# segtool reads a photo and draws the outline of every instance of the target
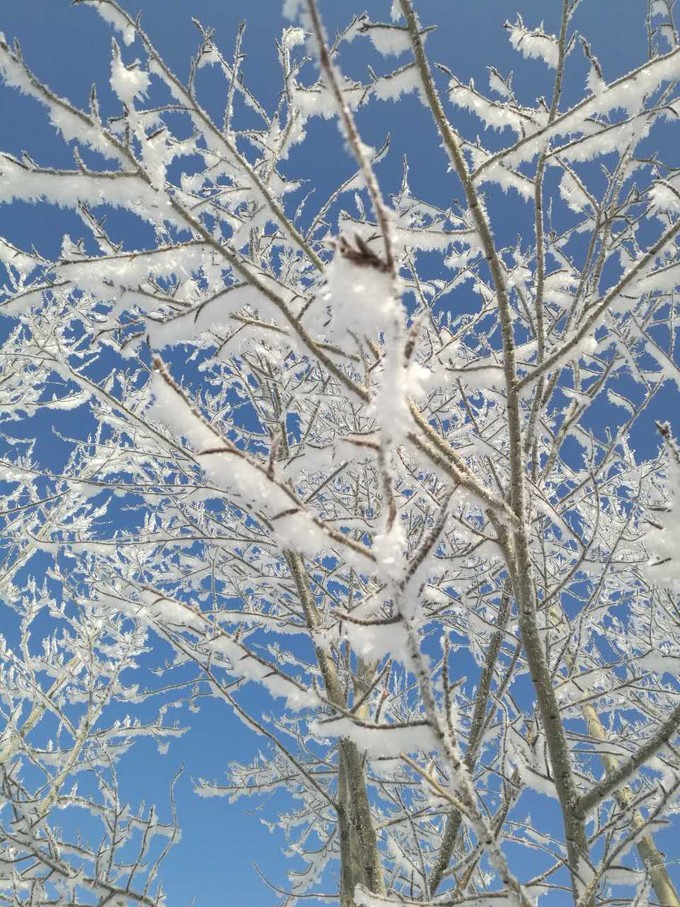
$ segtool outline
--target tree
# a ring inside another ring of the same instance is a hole
[[[14,615],[3,614],[3,635],[0,639],[2,724],[0,739],[0,902],[13,905],[68,904],[114,903],[160,904],[161,891],[156,885],[159,865],[177,836],[176,823],[160,823],[155,809],[132,811],[119,796],[117,763],[136,738],[149,734],[161,742],[178,731],[164,721],[162,709],[144,723],[114,717],[128,699],[142,704],[149,696],[127,677],[145,650],[146,630],[116,615],[104,616],[97,605],[75,597],[67,603],[57,590],[71,579],[53,570],[41,587],[23,571],[54,525],[74,515],[65,494],[50,496],[51,513],[46,515],[34,488],[24,482],[26,459],[17,459],[17,470],[2,479],[9,488],[3,515],[8,523],[5,543],[20,515],[25,539],[20,551],[9,551],[3,567],[3,594]],[[23,587],[10,579],[15,570],[24,581]],[[55,626],[45,629],[45,616],[54,618]],[[77,830],[84,827],[90,833],[84,838]],[[21,411],[26,401],[17,402]]]
[[[57,805],[79,805],[63,786],[84,760],[102,790],[123,746],[96,748],[122,730],[99,731],[100,700],[127,699],[120,675],[152,637],[171,645],[186,694],[218,697],[264,740],[268,752],[250,765],[232,764],[227,782],[202,782],[201,793],[231,797],[283,791],[287,805],[273,818],[297,857],[284,903],[322,894],[345,905],[533,903],[568,892],[574,903],[679,903],[671,872],[653,837],[663,824],[677,825],[680,630],[674,524],[678,455],[668,417],[677,398],[678,174],[663,158],[679,105],[680,54],[670,6],[658,0],[648,10],[649,58],[609,83],[589,43],[576,32],[578,0],[564,0],[557,37],[518,21],[506,25],[513,48],[547,66],[547,100],[518,97],[509,78],[490,68],[488,95],[427,58],[427,35],[410,0],[395,0],[387,23],[360,14],[330,42],[315,0],[285,3],[293,22],[278,44],[284,87],[275,113],[265,110],[240,78],[241,32],[232,60],[223,56],[204,27],[186,85],[171,71],[140,24],[113,0],[82,0],[115,28],[110,82],[121,107],[105,120],[94,88],[89,110],[80,110],[38,80],[15,47],[0,45],[3,81],[39,101],[74,153],[69,171],[6,155],[0,160],[2,200],[43,200],[73,209],[83,228],[54,261],[4,242],[4,312],[16,324],[4,343],[2,391],[21,425],[44,430],[54,412],[78,408],[82,430],[63,439],[69,454],[59,466],[9,433],[4,453],[5,575],[24,630],[20,684],[8,646],[4,648],[6,738],[22,742],[3,751],[3,794],[12,806],[39,793],[38,806],[19,834],[32,864],[13,863],[11,902],[30,901],[34,865],[49,876],[55,849],[98,903],[149,902],[155,869],[141,894],[111,842],[100,852],[54,843],[49,817]],[[414,93],[429,115],[429,140],[441,146],[443,189],[427,200],[413,196],[406,163],[401,184],[389,195],[379,174],[390,148],[368,148],[356,123],[365,107]],[[298,144],[315,141],[310,120],[334,117],[356,168],[321,204],[285,173]],[[344,77],[339,67],[352,40],[351,54],[399,55],[400,65],[372,63],[364,82]],[[202,104],[199,88],[208,65],[224,76],[224,117],[218,122]],[[28,624],[47,607],[57,623],[47,657],[32,651]],[[59,723],[56,759],[37,732],[36,709]],[[135,228],[108,229],[103,216],[117,208],[136,218]],[[130,735],[171,733],[160,712],[150,727],[130,721]],[[88,703],[78,723],[68,717],[66,686]],[[105,792],[101,808],[110,833],[121,807]],[[1,827],[7,865],[16,860],[11,822]],[[586,93],[573,102],[574,78],[586,62]],[[33,710],[27,720],[15,718],[19,695]],[[273,705],[250,693],[253,684],[265,689]],[[49,780],[33,780],[36,763]]]

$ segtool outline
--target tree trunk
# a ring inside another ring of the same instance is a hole
[[[338,820],[340,843],[341,877],[340,907],[354,907],[354,893],[358,883],[374,894],[385,894],[385,888],[381,861],[367,792],[363,758],[356,745],[347,739],[340,739],[338,746]],[[297,588],[310,632],[315,632],[319,624],[319,615],[305,576],[304,564],[299,554],[289,551],[286,556]],[[328,651],[316,645],[316,657],[324,682],[329,701],[344,710],[348,708],[346,693],[340,680],[335,662]],[[366,714],[366,704],[361,701],[368,691],[376,667],[359,660],[355,685],[355,693],[361,703],[356,711],[358,717]]]
[[[341,860],[341,888],[340,901],[341,907],[354,907],[354,892],[359,883],[374,894],[385,894],[383,874],[378,852],[377,839],[370,810],[362,756],[355,744],[348,740],[340,740],[338,750],[338,808]]]

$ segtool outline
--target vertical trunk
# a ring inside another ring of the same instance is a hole
[[[556,788],[563,816],[574,895],[578,896],[581,883],[579,876],[582,862],[588,863],[587,839],[584,822],[577,812],[578,794],[573,772],[571,757],[538,627],[528,538],[524,524],[526,516],[526,466],[523,451],[522,420],[515,352],[514,320],[503,263],[496,247],[485,210],[467,166],[457,135],[451,127],[442,106],[424,49],[419,24],[410,0],[399,0],[410,36],[416,64],[426,99],[452,165],[461,180],[471,215],[484,250],[496,294],[501,328],[504,373],[507,393],[507,422],[510,458],[509,504],[517,520],[510,546],[506,545],[506,559],[519,609],[519,625],[552,764]]]
[[[338,787],[337,804],[340,845],[341,875],[340,907],[354,907],[354,893],[358,883],[374,894],[385,894],[385,886],[377,839],[367,791],[363,757],[355,744],[345,738],[338,742]],[[287,560],[300,597],[307,624],[312,634],[317,631],[319,624],[319,613],[307,582],[303,561],[297,553],[287,551]],[[315,645],[316,656],[329,701],[345,711],[348,707],[347,697],[339,676],[336,663],[327,650]],[[357,671],[356,695],[360,701],[369,689],[374,667],[360,661]],[[360,705],[357,715],[365,714],[365,705]]]
[[[353,895],[358,883],[377,895],[385,893],[384,881],[377,840],[372,818],[366,785],[364,759],[357,746],[348,740],[340,740],[338,751],[338,788],[342,875],[341,907],[349,907],[354,904]],[[377,668],[377,664],[358,659],[354,680],[354,711],[358,718],[368,717],[367,699]]]
[[[554,782],[561,809],[574,897],[576,901],[587,881],[583,877],[583,870],[589,866],[588,845],[584,819],[578,808],[579,794],[574,775],[571,754],[544,647],[537,619],[537,607],[532,580],[532,568],[528,542],[521,527],[513,536],[514,563],[507,557],[513,571],[512,581],[519,610],[519,627],[548,749]],[[518,514],[523,514],[523,508],[517,507]]]
[[[377,839],[370,810],[362,756],[355,744],[347,740],[340,740],[338,750],[338,816],[340,835],[341,869],[341,886],[340,901],[341,907],[354,907],[354,892],[358,883],[375,894],[385,894],[383,874],[377,846]]]

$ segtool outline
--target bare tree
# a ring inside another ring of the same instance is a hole
[[[15,474],[7,501],[16,505],[5,510],[10,535],[17,516],[31,515],[21,526],[27,537],[21,553],[5,566],[3,588],[3,635],[0,639],[0,712],[2,719],[0,747],[0,903],[13,905],[64,904],[158,905],[164,897],[157,878],[159,865],[177,836],[176,823],[161,823],[155,809],[132,811],[119,793],[117,766],[133,742],[141,736],[154,736],[161,746],[180,729],[163,721],[162,712],[144,724],[123,711],[126,699],[141,703],[149,697],[129,678],[146,646],[144,629],[114,615],[104,618],[99,607],[80,600],[75,589],[66,599],[61,593],[71,578],[52,573],[41,586],[30,580],[22,588],[7,579],[8,572],[17,570],[20,577],[28,567],[26,562],[40,556],[41,544],[53,524],[43,509],[46,502],[35,500],[34,489]],[[51,500],[53,517],[68,508],[66,495],[55,507],[55,495]],[[31,522],[37,535],[29,535]],[[88,828],[87,838],[79,831]]]
[[[37,79],[15,45],[0,44],[3,81],[38,100],[74,152],[71,171],[5,155],[0,160],[0,199],[43,200],[74,209],[83,224],[81,237],[65,236],[58,261],[3,243],[5,313],[17,322],[3,349],[1,390],[23,426],[67,407],[83,413],[83,434],[64,439],[70,453],[58,471],[26,443],[5,444],[4,574],[31,621],[41,572],[58,586],[53,686],[38,682],[35,653],[22,653],[20,672],[6,646],[5,736],[46,773],[30,813],[43,823],[76,768],[86,763],[101,786],[117,753],[94,728],[105,697],[125,695],[119,676],[147,627],[192,668],[194,689],[220,699],[267,742],[267,755],[248,765],[232,764],[226,781],[201,781],[201,794],[232,797],[282,791],[289,805],[271,820],[288,839],[296,859],[282,902],[322,896],[348,905],[533,903],[564,890],[579,907],[608,903],[679,905],[672,869],[653,837],[665,823],[677,830],[680,633],[677,546],[678,452],[662,401],[677,401],[678,175],[664,157],[679,109],[680,54],[670,3],[656,0],[648,8],[649,57],[611,82],[577,26],[579,0],[563,0],[558,35],[517,22],[505,24],[514,49],[545,64],[544,100],[517,96],[510,77],[490,68],[488,94],[427,57],[427,34],[411,0],[395,0],[384,23],[360,14],[330,41],[315,0],[287,0],[291,21],[278,46],[284,88],[276,111],[266,111],[241,78],[242,31],[232,57],[223,56],[205,26],[186,83],[172,72],[141,25],[113,0],[82,0],[115,28],[110,81],[121,108],[105,119],[93,88],[89,110],[79,110]],[[441,171],[429,200],[412,194],[408,168],[390,193],[389,147],[369,148],[356,124],[364,109],[414,92],[428,114],[429,140],[441,148]],[[98,852],[70,849],[27,818],[19,833],[3,825],[3,854],[16,844],[50,878],[51,860],[95,862],[88,879],[105,903],[133,898],[111,832],[105,885]],[[355,170],[321,203],[286,173],[297,144],[315,141],[307,126],[317,116],[335,118]],[[386,58],[360,83],[342,75],[343,50],[353,40]],[[16,811],[27,797],[18,778],[19,750],[10,742],[2,752],[3,795]],[[59,759],[50,760],[30,742],[36,714],[59,722]],[[224,77],[224,113],[219,121],[209,114],[199,92],[206,66]],[[135,216],[142,241],[106,228],[105,214],[115,206]],[[16,904],[33,877],[8,859]],[[65,698],[75,683],[86,706],[67,723]],[[34,703],[23,727],[12,704],[19,695]],[[254,683],[272,696],[269,708],[247,692]],[[570,100],[585,66],[586,93]],[[37,548],[42,558],[31,571],[24,564]]]

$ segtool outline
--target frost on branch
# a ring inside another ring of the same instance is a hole
[[[41,899],[83,903],[161,903],[159,862],[175,827],[122,805],[115,779],[131,769],[127,754],[149,737],[167,762],[203,696],[236,715],[262,749],[250,762],[225,764],[226,776],[199,781],[202,796],[265,796],[264,820],[289,848],[288,904],[319,896],[350,904],[509,903],[523,907],[570,892],[582,907],[607,899],[640,904],[650,887],[661,904],[677,896],[658,844],[678,816],[678,632],[674,445],[651,445],[654,419],[674,419],[677,401],[677,183],[668,136],[677,117],[678,50],[653,30],[673,12],[654,3],[648,19],[651,53],[616,78],[597,61],[597,35],[578,43],[573,3],[538,28],[509,25],[509,39],[529,77],[511,76],[486,55],[480,36],[432,32],[409,0],[398,0],[371,19],[350,13],[339,35],[326,37],[318,3],[286,2],[290,22],[278,45],[282,89],[272,110],[255,96],[241,70],[247,37],[238,30],[233,51],[197,22],[195,56],[185,81],[170,68],[140,23],[112,0],[80,0],[73,17],[94,8],[115,31],[111,58],[87,109],[79,110],[39,81],[16,47],[0,42],[0,71],[6,87],[38,100],[73,152],[72,167],[52,168],[49,147],[0,157],[0,202],[35,202],[69,210],[53,256],[8,237],[0,243],[3,338],[0,381],[4,608],[12,617],[1,646],[0,870],[26,900],[27,884],[12,855],[32,854]],[[54,816],[82,810],[105,829],[125,827],[121,844],[105,831],[102,859],[91,844],[79,850]],[[456,39],[479,45],[481,80],[457,71]],[[329,165],[328,134],[346,152],[337,174]]]
[[[553,69],[557,67],[559,56],[559,44],[556,37],[545,33],[542,25],[537,28],[531,29],[525,26],[520,16],[514,24],[506,23],[510,42],[513,48],[529,59],[540,59],[548,66]]]

